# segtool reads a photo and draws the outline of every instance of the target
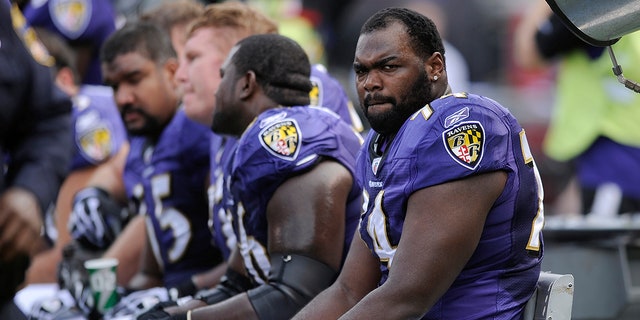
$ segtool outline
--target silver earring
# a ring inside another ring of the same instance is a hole
[[[437,75],[433,77],[433,80],[436,81],[438,80],[438,76]]]

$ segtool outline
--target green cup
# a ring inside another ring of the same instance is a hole
[[[104,314],[115,306],[119,299],[117,291],[117,280],[116,271],[118,264],[118,260],[114,258],[99,258],[85,261],[84,266],[87,271],[89,278],[89,284],[92,294],[93,301],[88,301],[88,305],[101,314]]]

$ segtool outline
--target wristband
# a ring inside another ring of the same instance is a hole
[[[193,295],[196,293],[197,289],[195,284],[191,278],[189,278],[174,287],[169,288],[169,295],[171,300],[175,301],[181,297]]]

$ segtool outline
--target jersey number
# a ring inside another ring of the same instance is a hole
[[[245,267],[255,281],[260,284],[265,284],[270,268],[270,262],[266,248],[252,236],[248,235],[244,227],[244,220],[245,210],[242,203],[240,201],[237,205],[238,221],[238,246],[244,260]]]
[[[544,192],[540,175],[532,155],[524,129],[520,133],[520,139],[521,147],[525,164],[532,165],[536,181],[538,192],[538,211],[532,223],[531,231],[526,249],[533,251],[540,251],[540,237],[544,224],[544,207],[543,202],[544,196]]]
[[[386,263],[388,268],[390,268],[397,246],[393,246],[388,237],[387,228],[387,217],[382,208],[382,204],[384,197],[384,190],[381,190],[376,196],[373,208],[367,223],[367,232],[371,237],[374,244],[376,254],[378,255],[379,259],[382,263]],[[369,201],[369,195],[365,190],[363,197],[364,200],[363,207],[365,211]]]
[[[168,263],[173,263],[180,259],[185,253],[192,236],[190,224],[189,220],[179,211],[172,207],[165,207],[162,200],[170,197],[171,191],[171,180],[169,174],[164,173],[151,178],[151,190],[153,201],[153,212],[145,212],[145,214],[153,214],[163,230],[168,230],[172,233],[174,242],[167,252]],[[144,189],[141,185],[137,185],[134,189],[134,195],[141,204],[141,208],[143,208],[144,200]],[[162,261],[157,241],[150,241],[155,255],[159,262]],[[151,239],[158,239],[153,232],[153,228],[149,227]],[[148,207],[144,206],[145,210]]]

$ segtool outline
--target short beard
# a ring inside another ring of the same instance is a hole
[[[222,111],[216,111],[213,116],[211,128],[212,131],[217,134],[229,135],[239,137],[243,132],[247,128],[242,128],[240,118],[238,113],[229,114],[229,113]]]
[[[122,116],[124,116],[124,112],[132,109],[136,112],[143,116],[145,120],[143,126],[139,128],[131,128],[127,127],[127,132],[131,135],[137,136],[141,136],[158,137],[161,133],[164,127],[157,119],[148,114],[143,110],[138,108],[130,107],[129,106],[129,110],[126,106],[124,110],[123,108]]]
[[[382,97],[382,99],[378,96],[373,97],[375,101],[385,101],[393,105],[393,108],[385,114],[369,115],[366,107],[362,109],[372,129],[382,135],[389,136],[397,133],[408,118],[423,107],[434,98],[431,96],[432,90],[425,71],[421,70],[420,74],[410,89],[403,93],[400,98],[405,98],[399,102],[394,97]],[[367,98],[363,103],[367,106]]]

